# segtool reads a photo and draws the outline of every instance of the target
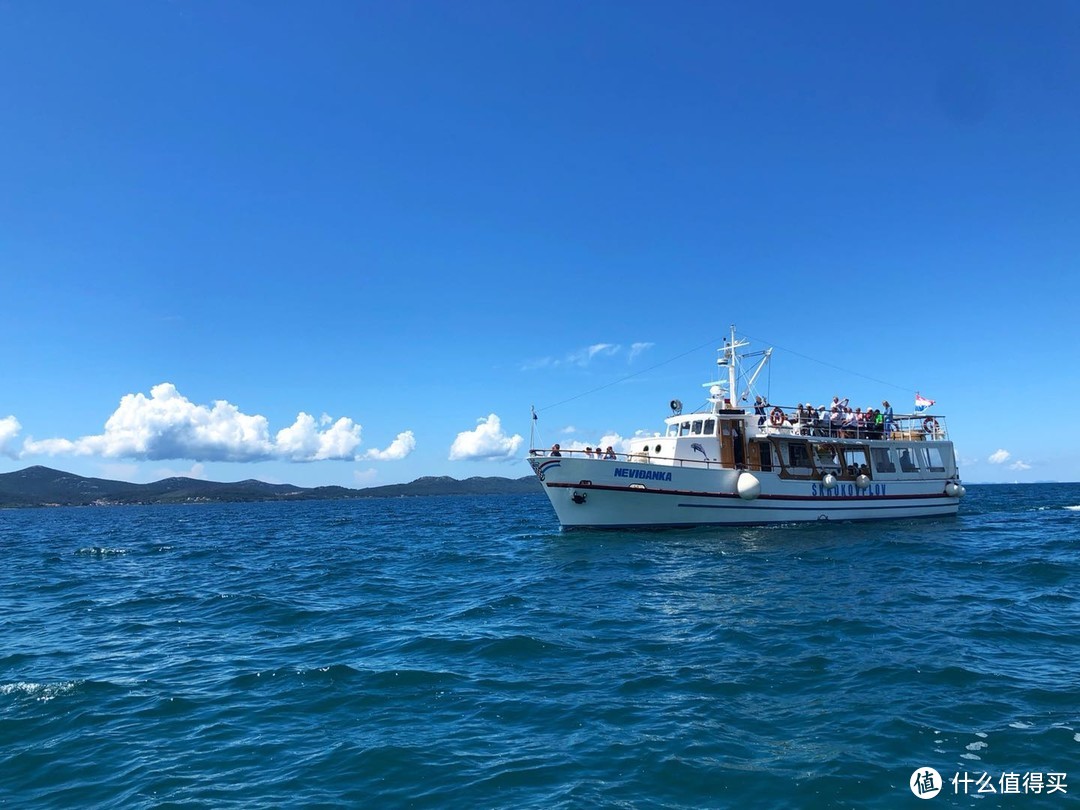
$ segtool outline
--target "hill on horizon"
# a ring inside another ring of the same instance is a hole
[[[174,503],[288,501],[448,495],[485,495],[537,493],[541,491],[539,481],[531,475],[515,479],[498,477],[473,477],[461,480],[446,476],[425,476],[408,483],[356,489],[338,486],[302,487],[289,484],[272,484],[252,479],[228,483],[174,476],[144,485],[106,479],[86,477],[42,466],[32,466],[16,472],[0,474],[0,507],[69,506]]]

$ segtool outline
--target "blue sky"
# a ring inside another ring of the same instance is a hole
[[[1075,355],[1080,287],[1080,7],[1072,3],[402,3],[121,1],[0,4],[0,274],[5,304],[0,333],[0,473],[39,463],[85,474],[146,482],[170,475],[368,486],[432,475],[524,475],[532,404],[544,444],[622,440],[658,427],[673,396],[696,406],[728,324],[777,350],[764,386],[773,402],[828,401],[835,393],[867,406],[885,398],[907,409],[916,390],[938,401],[969,481],[1080,480],[1080,443],[1068,428],[1080,392]]]

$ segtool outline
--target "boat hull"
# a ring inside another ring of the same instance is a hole
[[[751,474],[735,470],[587,459],[538,457],[528,459],[564,528],[605,528],[780,524],[830,520],[857,521],[956,516],[960,499],[946,494],[947,479],[938,478],[873,481],[863,487],[845,480],[828,489],[820,480],[782,478],[777,472],[754,472],[756,495],[750,498],[739,495],[739,477]]]

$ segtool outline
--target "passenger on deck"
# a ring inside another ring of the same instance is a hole
[[[561,457],[560,446],[558,443],[554,443],[548,455],[555,457]]]
[[[609,445],[604,452],[603,459],[608,460],[616,460],[616,455],[613,447]]]
[[[873,418],[872,438],[881,440],[883,438],[884,430],[883,431],[884,419],[880,410],[876,409],[872,410]]]
[[[845,406],[841,418],[841,429],[839,434],[841,438],[847,438],[854,437],[856,428],[856,423],[855,414],[850,408]]]
[[[593,451],[591,447],[592,446],[587,446],[584,451],[587,458],[593,458]]]
[[[883,417],[883,432],[884,438],[890,438],[893,427],[893,408],[887,400],[882,402],[882,405],[885,409]]]
[[[845,413],[845,407],[848,401],[846,397],[842,402],[835,395],[829,411],[830,431],[830,435],[838,435],[842,430]]]
[[[758,415],[758,423],[759,427],[764,425],[766,420],[766,415],[767,401],[760,396],[756,396],[754,408],[755,415]]]

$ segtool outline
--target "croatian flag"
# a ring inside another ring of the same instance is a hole
[[[921,396],[921,394],[917,392],[915,398],[914,409],[917,414],[924,411],[931,406],[935,404],[934,400],[927,399]]]

